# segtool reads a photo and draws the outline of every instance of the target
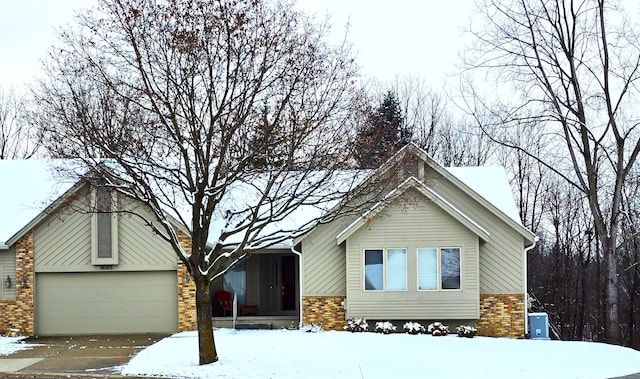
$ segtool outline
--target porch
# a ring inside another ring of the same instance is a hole
[[[298,328],[299,322],[299,316],[239,316],[236,318],[235,327],[237,329],[282,329],[280,328],[294,329]],[[214,328],[234,328],[233,317],[229,316],[227,317],[213,317],[213,324]]]
[[[214,327],[232,328],[234,323],[233,317],[234,313],[230,307],[226,309],[216,300],[216,292],[225,291],[230,294],[231,299],[236,298],[235,327],[240,328],[289,328],[298,326],[300,319],[300,282],[299,257],[288,249],[269,249],[252,255],[238,265],[221,280],[211,285],[211,290],[213,310],[212,314]]]

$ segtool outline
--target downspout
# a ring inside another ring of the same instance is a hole
[[[528,252],[534,248],[539,239],[537,235],[535,235],[533,243],[529,246],[525,247],[523,254],[524,254],[523,260],[524,284],[524,308],[525,306],[524,313],[524,318],[525,336],[528,335],[529,326],[528,325],[528,311],[529,307],[528,284],[528,277],[527,262]]]
[[[295,250],[295,246],[292,241],[291,253],[297,255],[299,259],[298,263],[299,283],[299,322],[298,327],[301,328],[303,321],[303,300],[302,302],[303,294],[303,258],[301,252]]]

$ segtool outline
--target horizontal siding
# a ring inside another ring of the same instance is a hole
[[[394,319],[428,319],[437,318],[460,319],[477,319],[479,314],[478,237],[439,207],[413,191],[408,191],[367,224],[362,227],[347,239],[347,317],[360,317]],[[418,291],[417,249],[423,247],[461,247],[461,273],[462,289],[453,291]],[[407,248],[407,291],[391,292],[378,292],[364,291],[363,251],[370,248]]]
[[[13,246],[9,249],[4,251],[0,251],[0,299],[15,299],[16,293],[16,261],[15,246]],[[5,288],[4,281],[8,275],[13,281],[12,288]]]
[[[93,265],[91,261],[91,214],[87,212],[89,201],[87,195],[75,200],[69,207],[62,209],[48,216],[34,231],[35,268],[36,272],[68,272],[101,271],[101,267]],[[110,270],[117,271],[160,270],[173,270],[177,268],[177,259],[169,244],[153,233],[139,216],[123,213],[118,216],[118,264],[113,266]],[[134,206],[132,202],[120,199],[120,207],[124,210],[130,210],[140,213],[146,217],[151,217],[150,213],[140,206]]]
[[[524,279],[523,262],[524,239],[515,230],[492,213],[487,211],[477,202],[447,180],[441,179],[432,179],[429,185],[442,196],[446,198],[459,209],[481,225],[490,232],[490,240],[480,245],[480,293],[485,294],[523,293]]]

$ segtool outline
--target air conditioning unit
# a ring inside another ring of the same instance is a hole
[[[547,313],[540,312],[542,313],[528,313],[529,333],[529,337],[532,339],[549,339],[549,328],[548,317]]]

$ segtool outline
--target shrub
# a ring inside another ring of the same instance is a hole
[[[473,338],[476,334],[478,330],[474,327],[466,325],[461,325],[456,328],[456,329],[458,336],[461,337]]]
[[[307,324],[300,327],[300,330],[304,332],[315,333],[323,331],[322,326],[313,324]]]
[[[449,329],[448,326],[446,326],[439,322],[434,322],[428,326],[427,333],[431,334],[434,336],[445,336],[449,333]]]
[[[368,325],[366,319],[360,318],[354,318],[347,320],[347,325],[344,326],[344,330],[345,330],[353,332],[361,332],[368,331]]]
[[[408,322],[403,325],[403,329],[406,333],[416,335],[416,334],[425,333],[426,331],[424,327],[420,323],[411,321],[409,322]]]
[[[387,321],[383,322],[376,322],[375,328],[375,332],[378,333],[389,334],[393,332],[397,329],[391,322]]]

